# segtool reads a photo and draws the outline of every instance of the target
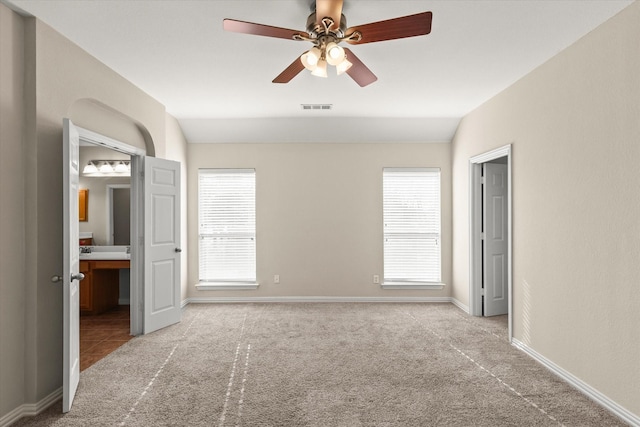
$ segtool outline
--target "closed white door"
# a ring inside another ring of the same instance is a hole
[[[63,263],[63,274],[60,281],[63,287],[63,412],[68,412],[72,405],[79,381],[80,371],[79,344],[80,340],[79,323],[79,283],[84,277],[79,271],[79,204],[78,200],[79,180],[79,132],[69,119],[64,119],[63,124]]]
[[[484,237],[483,241],[484,263],[483,267],[484,311],[484,316],[494,316],[508,313],[508,217],[507,188],[508,182],[507,165],[503,164],[483,163],[483,170],[484,183],[483,188],[483,223]]]
[[[144,263],[145,267],[144,282],[144,334],[149,333],[181,321],[180,281],[181,261],[180,236],[180,163],[152,157],[144,157],[144,221]]]

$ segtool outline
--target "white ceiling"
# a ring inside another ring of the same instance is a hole
[[[437,0],[345,0],[344,10],[349,26],[393,18],[429,10],[433,12],[432,33],[426,36],[355,46],[350,48],[378,76],[378,81],[362,89],[347,75],[316,78],[304,71],[288,84],[272,84],[272,80],[299,55],[310,47],[310,43],[224,32],[222,28],[223,17],[304,31],[312,0],[249,1],[240,0],[0,0],[41,19],[165,105],[168,112],[178,119],[189,142],[379,142],[450,141],[461,117],[495,95],[633,2],[629,0]],[[303,111],[300,104],[333,104],[331,111]]]

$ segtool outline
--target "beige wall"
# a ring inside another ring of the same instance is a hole
[[[190,253],[198,254],[197,175],[199,168],[255,168],[257,178],[257,277],[260,287],[254,291],[199,291],[194,288],[199,278],[197,256],[189,257],[189,298],[308,296],[359,297],[434,297],[449,296],[451,280],[450,144],[320,144],[189,144],[189,170],[189,215]],[[372,274],[383,275],[382,240],[382,167],[440,167],[442,172],[442,237],[443,282],[448,285],[441,291],[413,290],[409,291],[383,290],[372,282]],[[273,284],[274,274],[280,274],[280,284]]]
[[[25,213],[24,196],[25,184],[23,171],[25,166],[25,153],[23,149],[24,103],[23,81],[24,71],[24,22],[0,3],[0,418],[22,403],[25,389],[24,375],[25,369],[24,355],[25,345],[25,320],[24,307],[25,301],[24,276],[26,268],[25,249]]]
[[[635,414],[640,416],[640,311],[637,306],[640,299],[640,167],[640,24],[640,1],[636,3],[463,119],[452,145],[453,173],[454,297],[466,303],[468,299],[468,161],[470,157],[509,143],[513,144],[513,259],[514,337]]]
[[[27,286],[33,293],[28,292],[26,305],[27,315],[36,323],[27,326],[27,354],[33,370],[27,368],[33,378],[28,378],[27,401],[38,401],[59,388],[62,383],[62,372],[59,368],[62,362],[62,293],[60,287],[52,284],[49,278],[62,270],[62,169],[51,165],[61,165],[62,157],[62,119],[70,115],[72,108],[79,100],[88,99],[95,100],[144,125],[156,146],[156,154],[165,152],[165,110],[163,106],[40,21],[30,18],[27,22],[27,35],[31,43],[26,50],[34,74],[26,87],[35,110],[28,113],[29,127],[26,143],[29,151],[28,158],[34,165],[35,173],[30,173],[27,183],[30,216],[27,229],[27,257],[30,267],[27,272]]]
[[[34,18],[23,18],[0,4],[0,163],[0,323],[0,421],[4,421],[37,404],[46,404],[48,396],[56,396],[62,384],[62,288],[50,282],[50,276],[62,272],[62,119],[69,116],[79,125],[135,146],[142,146],[159,157],[180,157],[167,145],[168,119],[164,106],[118,75],[46,25]],[[175,120],[170,126],[175,143],[182,144],[178,151],[184,153],[184,140],[176,141]]]

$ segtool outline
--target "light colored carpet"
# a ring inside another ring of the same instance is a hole
[[[37,417],[20,420],[16,426],[46,425],[57,426],[501,426],[620,426],[624,423],[562,381],[507,342],[506,318],[472,318],[450,304],[291,303],[285,304],[188,305],[180,324],[133,340],[82,373],[79,389],[71,412],[62,416],[58,403]]]

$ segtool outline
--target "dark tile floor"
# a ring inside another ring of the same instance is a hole
[[[130,309],[129,305],[121,305],[111,310],[99,315],[82,315],[80,318],[80,371],[84,370],[103,358],[128,341],[133,338],[130,334]]]

